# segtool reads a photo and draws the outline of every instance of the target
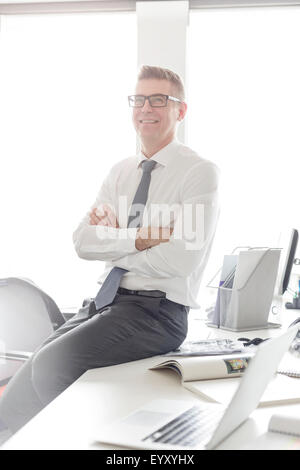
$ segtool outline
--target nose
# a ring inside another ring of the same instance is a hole
[[[152,111],[152,108],[150,104],[149,99],[150,98],[146,97],[145,102],[142,108],[141,107],[142,112],[147,112]]]

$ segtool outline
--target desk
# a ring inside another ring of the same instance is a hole
[[[94,437],[101,426],[131,412],[146,402],[158,397],[162,398],[190,400],[196,403],[202,399],[181,386],[180,378],[174,372],[167,370],[153,371],[147,370],[158,361],[156,357],[109,367],[90,370],[83,375],[2,446],[3,449],[116,449],[115,446],[103,445],[95,441]],[[249,447],[249,442],[266,432],[270,416],[276,411],[294,410],[300,416],[300,404],[295,404],[277,407],[259,408],[252,413],[250,418],[229,437],[219,445],[218,449],[244,449]],[[196,337],[204,339],[208,337],[240,337],[241,333],[233,333],[206,327],[203,321],[194,319],[191,314],[190,337]],[[243,332],[242,336],[253,338],[259,336],[263,338],[280,334],[280,329]],[[291,314],[287,312],[286,319],[287,326],[297,317],[297,313]],[[279,441],[277,448],[285,448],[286,442],[283,436]]]

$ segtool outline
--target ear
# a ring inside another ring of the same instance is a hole
[[[186,114],[187,110],[187,104],[185,102],[181,102],[179,106],[178,121],[182,121],[184,118]]]

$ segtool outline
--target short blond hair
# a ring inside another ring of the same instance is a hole
[[[139,71],[137,79],[140,80],[149,79],[153,79],[164,80],[168,81],[172,84],[177,95],[176,97],[183,101],[184,101],[185,97],[185,92],[183,82],[181,78],[178,74],[174,72],[169,69],[156,66],[142,65]]]

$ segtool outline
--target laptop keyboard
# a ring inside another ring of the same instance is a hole
[[[189,408],[189,409],[171,421],[143,439],[143,441],[184,446],[194,446],[208,440],[214,431],[224,412],[222,409],[212,407],[206,408],[196,406]]]

